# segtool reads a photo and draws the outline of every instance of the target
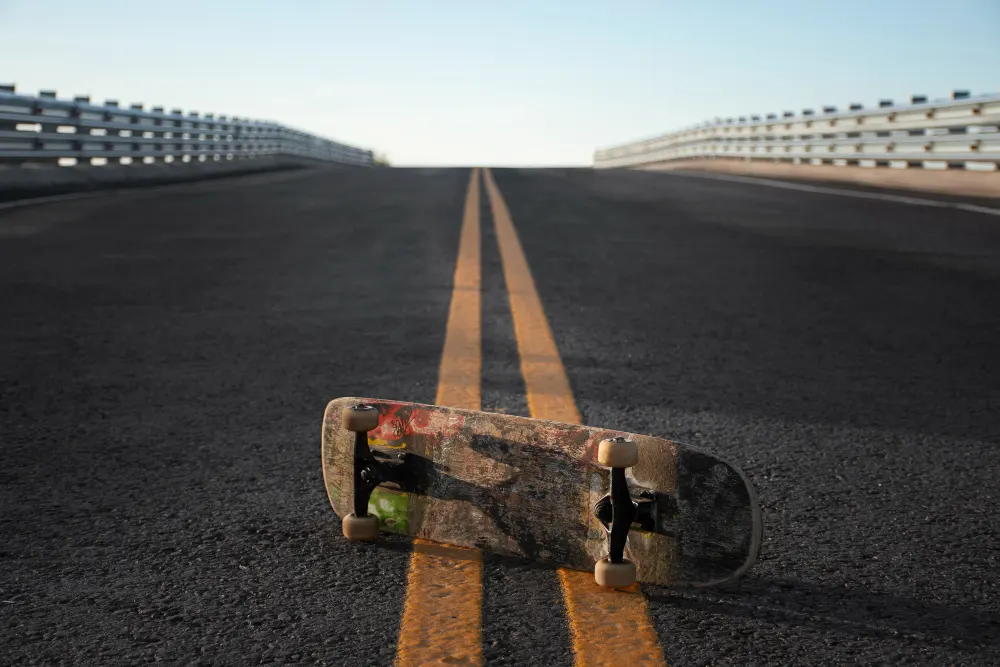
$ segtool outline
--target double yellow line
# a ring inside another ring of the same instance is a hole
[[[416,667],[426,665],[482,665],[482,554],[477,550],[438,545],[417,539],[411,559],[397,654],[398,667]],[[532,417],[574,423],[581,420],[558,350],[508,208],[489,169],[481,170],[489,199],[510,303],[529,409]],[[595,585],[592,573],[560,569],[559,574],[577,666],[618,665],[665,665],[663,652],[649,617],[645,599],[637,585],[626,591],[606,590]],[[481,409],[481,296],[480,169],[471,172],[466,198],[453,290],[436,399],[437,404],[476,410]]]

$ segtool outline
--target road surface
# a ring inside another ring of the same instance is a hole
[[[432,403],[436,394],[470,173],[469,169],[338,169],[269,175],[0,210],[0,663],[88,665],[182,664],[269,664],[390,665],[397,657],[412,543],[392,536],[373,545],[346,543],[323,491],[318,431],[327,400],[356,394]],[[715,450],[741,464],[759,490],[767,533],[760,561],[740,585],[718,590],[642,589],[645,613],[668,665],[913,664],[991,665],[1000,662],[1000,366],[1000,218],[989,213],[779,188],[679,174],[495,168],[491,173],[508,208],[583,422],[666,436]],[[575,643],[558,571],[483,555],[480,658],[489,665],[573,665]],[[491,205],[481,191],[482,408],[524,414],[529,410]]]

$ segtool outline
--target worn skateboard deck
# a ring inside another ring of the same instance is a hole
[[[608,554],[608,541],[604,527],[594,514],[594,505],[610,491],[610,471],[595,461],[600,440],[623,435],[637,443],[640,461],[626,473],[633,499],[644,490],[657,491],[655,530],[631,529],[624,556],[635,563],[639,582],[676,586],[707,586],[737,579],[753,565],[762,541],[762,518],[754,489],[740,469],[710,453],[669,440],[599,428],[498,414],[384,400],[347,397],[330,402],[325,412],[322,440],[322,463],[326,489],[334,510],[341,518],[353,511],[353,467],[355,434],[341,426],[342,410],[362,402],[379,410],[379,426],[367,435],[372,451],[407,452],[422,493],[405,493],[380,485],[372,494],[367,510],[378,517],[381,530],[584,570],[593,570],[595,562]]]

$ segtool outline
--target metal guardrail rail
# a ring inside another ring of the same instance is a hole
[[[882,100],[877,108],[865,109],[859,104],[852,104],[846,112],[825,106],[819,115],[809,108],[797,115],[792,112],[736,118],[718,119],[675,132],[595,152],[594,168],[620,168],[686,159],[713,158],[805,162],[816,164],[939,167],[979,169],[996,169],[1000,164],[1000,93],[973,97],[964,91],[954,91],[950,100],[929,101],[923,96],[913,96],[908,104],[896,106],[891,100]]]
[[[19,94],[13,85],[1,85],[0,90],[0,164],[23,166],[41,163],[69,165],[134,164],[206,162],[220,162],[272,156],[302,158],[356,165],[373,165],[373,152],[319,137],[274,123],[191,112],[185,115],[179,108],[166,112],[161,106],[146,111],[140,103],[121,108],[117,101],[110,100],[101,105],[91,103],[89,97],[81,96],[70,100],[58,99],[54,91],[43,91],[36,96]]]

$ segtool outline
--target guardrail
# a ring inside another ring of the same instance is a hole
[[[787,161],[801,163],[876,166],[914,166],[936,168],[996,169],[1000,164],[1000,94],[971,96],[965,91],[953,91],[951,99],[929,102],[925,96],[913,96],[909,104],[896,106],[891,100],[882,100],[877,108],[865,109],[859,104],[852,104],[846,112],[825,106],[819,115],[809,108],[797,115],[792,112],[725,119],[718,118],[683,130],[595,152],[594,168],[618,168],[688,159],[714,158],[752,160]]]
[[[289,157],[356,165],[372,165],[374,153],[269,122],[191,112],[186,115],[178,108],[167,112],[160,106],[146,111],[140,103],[124,108],[112,99],[99,106],[83,96],[70,100],[58,99],[54,91],[44,91],[35,96],[18,94],[13,85],[1,85],[0,90],[0,164],[23,166],[38,164],[82,165],[222,162],[270,157]]]

